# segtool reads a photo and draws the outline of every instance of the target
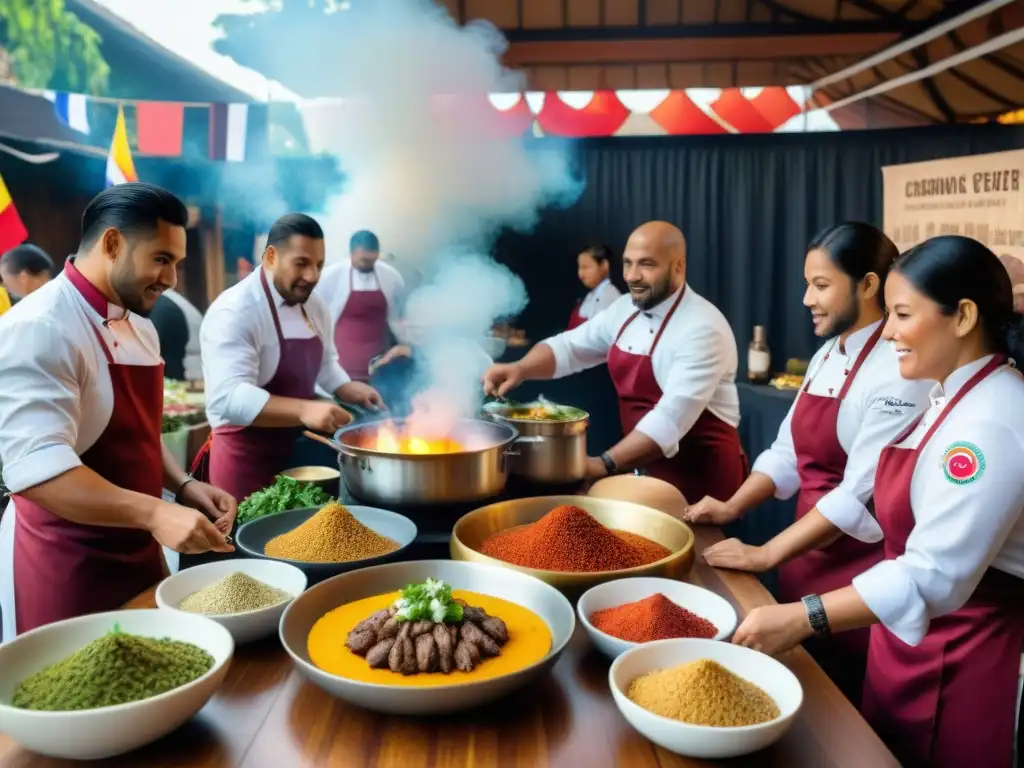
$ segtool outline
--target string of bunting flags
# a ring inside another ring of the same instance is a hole
[[[514,135],[551,136],[577,139],[622,136],[666,136],[839,130],[829,114],[808,104],[809,90],[806,86],[713,89],[527,92],[523,94],[492,94],[475,106],[462,97],[453,100],[461,108],[486,107],[503,133]],[[340,119],[357,100],[328,98],[300,102],[215,104],[122,100],[50,91],[39,92],[53,103],[57,119],[81,135],[86,143],[96,144],[96,125],[112,121],[95,119],[97,112],[115,109],[128,112],[130,147],[144,156],[181,157],[186,133],[205,122],[206,156],[215,161],[241,162],[272,153],[289,153],[299,147],[267,146],[271,127],[282,114],[298,115],[307,136],[318,134],[320,125]],[[306,149],[313,154],[323,150],[315,139]],[[441,95],[439,105],[452,99]]]

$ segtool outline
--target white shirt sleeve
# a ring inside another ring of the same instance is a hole
[[[258,384],[260,363],[259,346],[259,321],[230,308],[218,308],[207,313],[202,324],[201,339],[207,409],[218,415],[225,423],[236,426],[250,426],[270,400],[270,394]]]
[[[764,474],[772,480],[775,486],[775,497],[783,500],[791,498],[799,491],[801,484],[792,433],[792,418],[799,395],[799,391],[779,428],[778,435],[770,447],[759,455],[752,467],[752,471]]]
[[[605,362],[621,323],[615,322],[620,313],[616,311],[604,311],[574,329],[561,333],[542,342],[551,348],[556,362],[555,372],[553,378],[562,378],[596,366]]]
[[[350,377],[340,365],[339,358],[334,341],[334,337],[329,308],[317,298],[307,302],[306,307],[319,332],[323,347],[323,351],[321,364],[317,379],[317,384],[332,397],[338,388],[351,381]]]
[[[82,464],[75,450],[81,416],[81,388],[87,365],[78,350],[68,340],[66,332],[56,324],[48,321],[31,320],[23,322],[16,321],[0,324],[0,360],[2,367],[0,378],[0,455],[5,483],[12,492],[18,493],[55,478]]]
[[[919,455],[913,486],[920,484],[920,504],[915,490],[914,523],[903,555],[880,563],[853,579],[853,587],[876,616],[894,634],[909,645],[918,645],[927,633],[931,619],[955,611],[966,603],[1017,521],[1024,505],[1024,450],[1019,436],[1006,426],[987,420],[966,423],[958,437],[978,447],[985,459],[982,474],[968,484],[958,485],[946,478],[942,462],[926,461]]]
[[[711,325],[696,327],[675,350],[667,380],[661,384],[663,393],[657,404],[637,424],[636,429],[652,439],[659,445],[666,457],[673,457],[678,451],[678,444],[708,405],[713,395],[729,368],[729,358],[723,351],[723,341],[719,332]],[[569,333],[574,333],[594,322],[592,320]],[[612,313],[601,313],[598,318],[606,317]]]

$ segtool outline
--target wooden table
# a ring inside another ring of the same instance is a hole
[[[165,738],[135,753],[94,765],[139,768],[217,768],[236,765],[248,768],[302,768],[316,766],[400,768],[521,766],[528,768],[571,766],[642,768],[686,768],[709,765],[791,768],[884,768],[899,765],[877,736],[802,648],[787,654],[783,660],[800,678],[805,694],[804,707],[788,734],[773,747],[752,756],[716,763],[679,757],[654,746],[627,724],[614,705],[607,686],[608,661],[591,649],[581,628],[548,678],[513,696],[482,709],[458,715],[430,718],[382,716],[346,705],[299,676],[275,638],[238,649],[223,687],[193,721]],[[690,579],[728,598],[741,614],[773,601],[768,592],[751,575],[714,570],[698,561]],[[0,767],[5,768],[51,768],[83,764],[37,757],[21,750],[0,733]],[[698,529],[698,552],[722,537],[716,530]],[[128,607],[154,607],[152,589]]]

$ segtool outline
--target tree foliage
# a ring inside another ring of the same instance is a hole
[[[0,0],[0,45],[8,52],[15,81],[25,87],[50,89],[98,95],[106,88],[110,70],[100,50],[101,38],[96,32],[65,7],[64,0]]]

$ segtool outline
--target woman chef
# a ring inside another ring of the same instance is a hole
[[[1014,313],[1010,279],[995,255],[974,239],[946,235],[925,242],[900,256],[884,288],[889,313],[884,336],[894,344],[904,378],[935,381],[928,409],[883,451],[877,466],[874,497],[875,516],[884,535],[885,559],[854,578],[851,585],[800,602],[754,609],[735,632],[734,642],[771,653],[782,652],[812,635],[826,636],[872,626],[862,712],[905,765],[1009,767],[1013,757],[1024,619],[1024,383],[1008,357],[1024,355],[1022,317]]]
[[[85,208],[79,252],[67,262],[62,274],[24,299],[0,321],[0,450],[5,480],[14,494],[0,525],[0,597],[4,639],[49,623],[94,612],[113,610],[160,580],[165,573],[160,545],[185,553],[232,550],[221,534],[232,525],[237,505],[226,493],[187,477],[161,442],[164,373],[156,334],[147,317],[163,290],[175,287],[175,264],[185,257],[187,211],[171,193],[148,184],[128,183],[104,190]],[[198,511],[161,500],[164,487],[181,502],[216,519],[216,525]]]
[[[603,245],[593,245],[581,252],[577,258],[578,276],[580,281],[588,290],[586,296],[576,304],[570,316],[568,330],[572,330],[590,318],[612,305],[622,294],[612,281],[610,275],[612,256],[611,250]]]
[[[725,525],[772,496],[785,499],[797,494],[797,522],[762,547],[747,546],[734,538],[714,545],[703,554],[712,566],[762,572],[779,566],[779,597],[784,601],[799,600],[803,595],[847,586],[853,577],[882,559],[881,532],[870,511],[875,469],[881,449],[915,417],[927,399],[929,382],[903,380],[892,344],[881,340],[883,320],[883,283],[899,251],[883,233],[868,224],[853,222],[830,226],[810,242],[805,261],[805,305],[809,308],[816,335],[828,339],[811,361],[806,381],[784,421],[774,444],[755,461],[752,474],[731,499],[705,499],[688,509],[686,520]],[[808,649],[851,700],[858,703],[867,653],[868,631],[863,629],[826,642],[808,643]],[[807,539],[817,531],[822,538]]]
[[[747,467],[738,437],[739,407],[735,378],[737,351],[731,328],[720,311],[686,284],[686,243],[682,232],[668,222],[646,222],[629,236],[623,260],[631,295],[580,326],[536,345],[519,362],[493,365],[484,376],[485,393],[502,396],[524,380],[557,378],[595,367],[606,361],[618,396],[620,419],[625,437],[599,457],[589,457],[586,472],[591,479],[643,466],[653,476],[671,483],[692,499],[712,495],[726,499],[743,483]]]

